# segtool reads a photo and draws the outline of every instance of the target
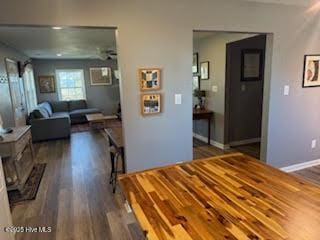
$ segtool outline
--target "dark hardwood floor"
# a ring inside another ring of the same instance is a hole
[[[226,154],[236,152],[234,149],[222,150],[214,146],[208,144],[195,138],[193,138],[193,158],[194,160],[199,159]]]
[[[233,153],[239,152],[253,157],[257,159],[261,158],[260,157],[260,143],[256,143],[248,144],[231,148],[226,150],[222,150],[214,146],[208,144],[195,138],[193,138],[193,152],[194,154],[193,159],[199,159],[208,157],[217,156],[224,154]]]
[[[119,240],[142,239],[141,232],[133,215],[127,213],[123,206],[124,202],[123,196],[119,194],[113,195],[112,190],[108,182],[110,168],[109,155],[107,151],[107,141],[100,131],[90,132],[73,133],[70,139],[44,142],[35,144],[37,162],[46,162],[47,166],[36,199],[16,206],[13,210],[13,220],[15,226],[39,226],[52,227],[52,233],[17,233],[16,240],[76,240],[80,239],[89,240],[98,240],[102,239]],[[213,150],[205,145],[194,151],[202,158],[214,155],[228,153],[235,150],[222,151],[218,149]],[[296,174],[319,183],[320,167],[315,167],[308,171],[304,170]]]
[[[134,217],[126,212],[123,207],[124,200],[120,194],[114,195],[108,181],[110,168],[109,157],[106,140],[100,132],[84,132],[72,134],[70,140],[62,140],[52,141],[34,144],[37,152],[36,159],[37,162],[47,162],[46,170],[39,189],[36,200],[28,202],[15,206],[13,210],[13,221],[15,226],[29,226],[34,227],[39,226],[52,227],[52,233],[25,233],[17,234],[17,240],[27,239],[34,240],[47,240],[51,239],[64,240],[78,239],[91,240],[98,240],[102,239],[119,240],[140,239],[136,235],[139,229]]]
[[[293,174],[297,176],[302,177],[310,181],[320,185],[320,165],[312,167],[309,168],[294,172]]]

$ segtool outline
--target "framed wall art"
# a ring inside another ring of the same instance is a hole
[[[305,55],[304,58],[304,62],[303,81],[303,86],[304,88],[309,87],[316,87],[320,86],[320,71],[319,73],[320,67],[320,54],[316,55]]]
[[[244,49],[246,50],[242,50],[241,59],[242,57],[241,64],[241,81],[258,81],[262,80],[263,76],[262,77],[263,71],[263,50],[259,49]]]
[[[94,67],[89,69],[90,71],[90,77],[91,85],[95,86],[104,85],[112,85],[112,72],[110,67]]]
[[[206,62],[201,62],[200,65],[200,76],[201,80],[208,80],[209,78],[209,61],[204,61]]]
[[[40,93],[54,93],[55,91],[55,77],[52,75],[41,75],[43,76],[38,76],[38,80],[39,88]]]
[[[139,77],[140,87],[141,91],[155,90],[159,90],[160,89],[161,79],[161,69],[159,68],[142,68],[138,70],[138,79]]]
[[[195,91],[193,90],[199,89],[200,91],[200,81],[199,76],[193,76],[192,88],[194,88],[191,90]]]
[[[161,94],[157,93],[153,94],[142,94],[141,97],[141,111],[142,115],[150,115],[157,114],[161,113]]]
[[[193,61],[192,72],[194,73],[198,73],[198,53],[194,53],[193,56]]]

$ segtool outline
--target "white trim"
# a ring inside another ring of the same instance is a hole
[[[247,139],[238,141],[234,141],[229,143],[229,146],[233,147],[234,146],[238,146],[245,145],[253,143],[257,143],[261,141],[261,138],[254,138],[250,139]]]
[[[320,159],[318,159],[316,160],[309,161],[302,163],[296,164],[289,166],[280,168],[280,170],[284,171],[285,172],[292,172],[300,170],[311,167],[318,165],[320,165]]]
[[[221,143],[215,141],[211,139],[210,141],[210,145],[212,145],[220,149],[225,150],[229,149],[230,147],[229,145],[225,145]],[[193,137],[206,143],[207,143],[208,139],[208,138],[198,134],[194,133],[193,132]]]

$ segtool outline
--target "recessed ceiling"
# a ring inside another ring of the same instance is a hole
[[[55,29],[47,27],[0,27],[0,42],[1,42],[23,53],[31,58],[50,59],[76,59],[99,58],[107,52],[116,52],[115,29],[87,28],[69,28]]]

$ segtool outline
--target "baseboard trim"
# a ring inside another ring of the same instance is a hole
[[[281,170],[288,173],[300,170],[311,167],[315,166],[320,165],[320,159],[315,160],[309,161],[302,163],[296,164],[289,166],[280,168],[280,170]]]
[[[248,139],[237,141],[230,142],[229,145],[230,146],[232,147],[237,146],[245,145],[253,143],[257,143],[261,141],[261,138],[251,138],[253,139]]]
[[[220,149],[225,150],[229,149],[230,147],[229,145],[225,145],[221,143],[215,141],[211,139],[210,141],[210,145],[212,145]],[[194,133],[193,132],[193,137],[204,142],[207,142],[208,140],[208,138],[198,134]]]

